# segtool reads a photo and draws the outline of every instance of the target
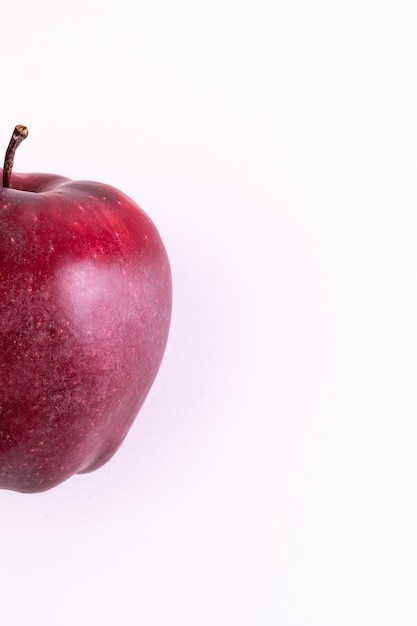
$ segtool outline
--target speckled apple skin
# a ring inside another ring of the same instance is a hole
[[[170,266],[161,238],[148,216],[127,196],[110,186],[43,174],[12,174],[11,188],[0,188],[0,488],[30,493],[47,490],[75,474],[94,470],[104,464],[120,446],[146,397],[159,368],[166,344],[171,316],[172,291]]]

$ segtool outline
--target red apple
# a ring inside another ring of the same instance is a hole
[[[0,198],[0,488],[26,492],[44,491],[60,483],[74,474],[88,472],[101,466],[114,454],[127,434],[156,376],[166,345],[171,313],[171,273],[165,248],[154,225],[146,214],[128,197],[113,187],[93,182],[75,181],[56,175],[11,173],[15,148],[27,134],[26,127],[16,127],[6,155]]]

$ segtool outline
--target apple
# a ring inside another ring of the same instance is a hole
[[[97,469],[112,457],[124,439],[146,397],[158,371],[166,345],[171,315],[172,292],[170,267],[166,251],[154,224],[138,205],[117,189],[100,183],[73,180],[53,174],[17,174],[12,171],[15,149],[27,135],[27,127],[17,126],[7,149],[0,192],[0,488],[29,493],[45,491],[74,475]]]

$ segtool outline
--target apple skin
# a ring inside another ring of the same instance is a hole
[[[92,471],[104,464],[120,446],[145,399],[160,366],[167,340],[171,316],[172,294],[170,265],[162,240],[150,219],[131,199],[116,189],[107,185],[46,174],[13,174],[10,187],[0,188],[0,488],[29,493],[44,491],[79,473]]]

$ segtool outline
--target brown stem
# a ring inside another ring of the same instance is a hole
[[[28,135],[28,128],[22,125],[17,125],[14,130],[7,149],[4,162],[3,173],[3,188],[9,188],[10,186],[11,175],[14,161],[14,156],[17,148],[20,144]]]

